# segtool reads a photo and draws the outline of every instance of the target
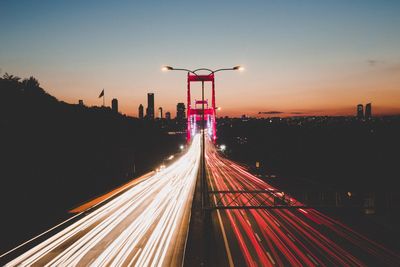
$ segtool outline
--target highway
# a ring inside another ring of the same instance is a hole
[[[212,220],[219,233],[219,240],[223,240],[222,250],[214,254],[225,259],[218,260],[219,264],[234,266],[362,266],[400,266],[400,256],[369,239],[343,224],[314,209],[268,209],[234,209],[212,211]],[[249,173],[241,166],[221,156],[212,143],[208,142],[206,148],[206,156],[209,190],[217,191],[230,190],[277,190],[265,182]],[[239,197],[236,201],[232,202],[233,194],[224,196],[217,194],[210,198],[216,204],[219,200],[226,205],[237,205],[248,201],[244,196]],[[249,202],[254,205],[270,201],[265,195],[258,195]]]
[[[188,231],[190,212],[200,160],[200,139],[197,135],[185,154],[171,165],[152,175],[102,204],[79,220],[9,262],[5,266],[146,266],[178,266],[182,264],[185,244]]]

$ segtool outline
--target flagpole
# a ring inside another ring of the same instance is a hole
[[[103,97],[103,108],[105,105],[105,94],[104,87],[101,93],[100,92],[99,98]]]

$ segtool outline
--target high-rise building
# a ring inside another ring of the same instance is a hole
[[[146,118],[152,120],[154,120],[155,111],[154,108],[154,93],[148,93],[148,103],[146,111]]]
[[[358,104],[357,107],[357,118],[359,119],[363,119],[364,117],[363,105],[362,104]]]
[[[159,107],[158,110],[158,118],[162,119],[163,117],[163,111],[162,107]]]
[[[141,119],[145,118],[144,117],[144,108],[142,104],[140,104],[138,110],[138,117]]]
[[[365,107],[365,119],[368,120],[372,118],[372,105],[371,103],[367,103]]]
[[[112,111],[116,112],[117,114],[118,112],[118,101],[115,97],[113,100],[112,98],[111,105]]]
[[[183,103],[178,103],[177,105],[177,109],[176,118],[178,121],[182,121],[184,120],[186,116],[185,115],[185,109],[186,111],[185,104]]]
[[[170,120],[171,118],[171,113],[170,112],[166,112],[165,115],[166,120]]]

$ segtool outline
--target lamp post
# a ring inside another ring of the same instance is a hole
[[[201,165],[201,177],[202,205],[203,210],[205,207],[206,195],[207,187],[205,175],[206,171],[205,162],[205,143],[204,110],[204,80],[202,80],[202,121],[201,125],[202,137],[202,147],[201,160],[202,158]],[[215,70],[213,70],[206,68],[201,68],[193,70],[191,70],[183,68],[176,68],[169,66],[165,66],[161,69],[164,71],[173,71],[171,70],[180,71],[185,71],[185,72],[194,74],[196,76],[200,76],[195,72],[202,71],[207,71],[209,72],[208,76],[221,71],[239,70],[240,71],[244,69],[243,67],[239,66],[235,66],[231,68],[223,68]]]

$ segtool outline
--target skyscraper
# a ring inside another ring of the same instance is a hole
[[[144,108],[142,104],[140,104],[138,110],[138,117],[141,119],[145,118],[144,117]]]
[[[359,119],[363,119],[364,117],[363,109],[363,105],[362,104],[358,104],[357,107],[357,118]]]
[[[158,110],[158,118],[162,119],[163,117],[163,111],[162,107],[159,107]]]
[[[166,120],[170,120],[171,118],[171,113],[170,112],[166,112],[165,115]]]
[[[146,118],[152,120],[154,120],[154,93],[148,93],[148,103],[146,111]]]
[[[114,99],[112,99],[111,103],[112,111],[116,112],[117,114],[118,112],[118,101],[115,97]]]
[[[177,105],[177,109],[176,118],[178,121],[182,121],[184,120],[186,116],[185,115],[185,104],[183,103],[178,103]]]
[[[367,103],[365,107],[365,119],[368,120],[372,118],[372,105],[371,103]]]

